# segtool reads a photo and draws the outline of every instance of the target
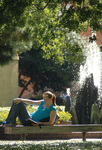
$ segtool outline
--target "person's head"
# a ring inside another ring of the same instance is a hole
[[[48,91],[46,91],[43,95],[44,100],[45,102],[48,101],[50,102],[51,100],[54,105],[55,107],[56,105],[56,97],[52,92]]]

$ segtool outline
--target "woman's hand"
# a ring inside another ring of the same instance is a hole
[[[42,100],[37,101],[35,100],[26,99],[22,98],[15,98],[14,101],[14,103],[19,104],[21,102],[28,103],[26,104],[31,104],[32,105],[33,104],[40,105],[42,101]]]
[[[38,126],[38,124],[32,123],[33,126]]]
[[[14,101],[15,104],[20,104],[18,103],[22,102],[22,98],[15,98]]]

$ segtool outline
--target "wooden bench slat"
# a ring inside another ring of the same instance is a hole
[[[74,132],[81,132],[96,131],[102,131],[102,125],[96,124],[98,125],[94,124],[90,125],[92,124],[88,125],[67,125],[63,126],[65,125],[60,126],[62,125],[48,126],[42,126],[41,130],[37,125],[36,127],[28,126],[9,127],[5,127],[5,134],[24,134],[28,133],[26,134],[31,133],[59,133]]]
[[[42,126],[41,130],[39,127],[40,126],[34,126],[36,127],[30,126],[24,126],[8,127],[4,127],[4,130],[5,134],[21,134],[21,140],[26,140],[26,134],[35,133],[60,133],[75,132],[82,132],[82,137],[83,141],[86,141],[86,132],[91,131],[102,131],[102,125],[98,124],[83,124],[79,125],[79,124],[77,125],[63,125],[47,126]]]

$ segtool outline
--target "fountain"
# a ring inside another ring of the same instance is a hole
[[[84,50],[84,55],[86,56],[86,60],[84,66],[81,66],[80,69],[80,85],[82,85],[85,80],[85,78],[89,76],[91,74],[93,74],[94,85],[98,88],[99,94],[100,99],[102,96],[101,97],[102,89],[102,77],[101,73],[102,75],[102,70],[101,63],[102,55],[99,48],[96,43],[97,42],[92,42],[94,43],[89,43],[88,48],[85,52]]]
[[[75,107],[78,119],[78,123],[83,124],[90,124],[91,112],[92,105],[95,104],[97,105],[100,110],[102,102],[101,100],[102,96],[101,94],[102,92],[102,79],[101,72],[102,74],[101,63],[101,56],[102,56],[99,48],[96,43],[97,42],[92,42],[94,43],[89,43],[86,50],[83,52],[86,57],[85,63],[80,68],[80,89],[77,96],[76,105]]]

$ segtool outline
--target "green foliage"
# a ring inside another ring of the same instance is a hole
[[[0,42],[0,64],[3,65],[7,64],[8,62],[12,60],[13,55],[14,57],[14,52],[12,48],[9,44],[9,43],[4,44],[4,43],[1,44]]]
[[[60,122],[66,122],[70,121],[72,116],[71,115],[67,110],[67,112],[63,111],[58,111],[57,109],[57,113],[58,113],[60,117],[58,121],[57,120],[58,125]]]
[[[1,123],[6,120],[7,117],[9,113],[10,108],[8,107],[2,107],[4,108],[0,107],[0,123]],[[33,106],[29,105],[28,104],[27,109],[29,112],[30,113],[31,113],[37,110],[37,106]],[[16,124],[20,124],[18,117],[16,119]]]
[[[32,48],[31,50],[21,54],[20,56],[19,71],[20,69],[19,80],[19,85],[23,87],[23,91],[27,88],[28,84],[23,80],[20,78],[22,74],[23,75],[27,77],[30,77],[30,81],[29,84],[32,83],[34,84],[34,91],[37,92],[40,90],[44,90],[45,87],[50,88],[51,88],[55,91],[60,91],[64,88],[62,87],[70,87],[70,85],[71,81],[76,80],[77,80],[80,64],[78,63],[74,64],[70,62],[67,59],[62,65],[60,64],[55,64],[53,58],[47,60],[43,58],[42,57],[41,52],[42,54],[42,50],[41,48],[37,49]],[[67,54],[67,51],[63,52],[66,54]],[[21,92],[20,97],[22,94]]]
[[[75,108],[75,106],[71,106],[70,109],[69,113],[70,112],[72,116],[71,120],[73,125],[74,124],[78,124],[78,120]]]
[[[89,37],[89,42],[91,42],[92,44],[92,42],[97,40],[96,36],[94,35],[91,37]]]
[[[24,22],[24,19],[21,21],[22,16],[27,6],[31,5],[31,0],[23,1],[25,0],[18,1],[14,0],[10,0],[4,1],[5,0],[1,1],[0,2],[0,64],[3,65],[6,63],[8,63],[11,59],[12,61],[13,56],[17,54],[18,52],[17,50],[16,52],[14,45],[13,47],[12,43],[15,39],[16,42],[18,41],[16,39],[19,37],[14,38],[13,33],[17,31],[16,27],[18,26],[21,27],[22,22]],[[23,23],[23,27],[24,27],[25,23]],[[25,43],[24,44],[25,46]]]
[[[6,121],[7,115],[8,117],[9,109],[7,108],[1,108],[0,111],[0,123],[2,123],[5,119]]]
[[[63,111],[59,111],[59,109],[62,107],[58,106],[57,107],[57,113],[59,114],[60,118],[58,121],[59,124],[61,120],[62,121],[67,121],[71,120],[71,116],[72,117],[70,113],[69,112],[65,112],[63,109]],[[6,120],[7,117],[9,112],[10,108],[8,108],[4,107],[6,108],[1,108],[0,111],[0,123],[1,123]],[[27,109],[29,113],[32,113],[36,111],[38,107],[38,106],[27,105]],[[16,120],[16,124],[20,124],[18,117]]]
[[[91,117],[90,123],[93,124],[99,124],[100,123],[99,114],[98,106],[95,104],[93,104],[91,110],[91,115],[90,119]]]
[[[54,0],[50,1],[44,0],[43,1],[39,0],[33,1],[35,0],[23,0],[19,1],[13,0],[6,0],[8,1],[1,0],[0,3],[0,49],[3,47],[4,51],[0,51],[0,55],[2,56],[2,61],[0,58],[0,64],[3,64],[7,62],[12,59],[13,56],[23,51],[29,50],[32,46],[33,44],[35,48],[37,48],[42,45],[42,50],[44,51],[43,56],[44,57],[48,59],[49,58],[55,59],[57,63],[58,62],[63,63],[64,59],[63,54],[63,49],[67,49],[68,45],[65,38],[65,34],[66,32],[75,31],[80,33],[83,30],[87,30],[88,26],[92,28],[95,31],[101,31],[102,29],[102,1],[100,0],[90,1],[92,0],[74,0],[69,3],[71,1],[67,0],[63,2],[63,0]],[[77,52],[73,47],[69,48],[69,56],[70,60],[76,62],[76,61],[80,61],[82,53],[80,49],[81,48],[77,48]],[[7,46],[5,45],[8,45],[8,51],[13,50],[12,51],[11,55],[7,53]],[[6,57],[9,56],[8,60],[4,57]],[[4,52],[6,55],[3,55]]]
[[[102,125],[102,106],[99,112],[99,116],[100,122]]]
[[[97,87],[95,87],[93,79],[93,75],[91,74],[89,77],[88,76],[80,89],[78,94],[77,96],[76,105],[75,107],[78,119],[78,123],[81,124],[90,124],[91,114],[91,109],[93,104],[98,102],[98,91]]]

